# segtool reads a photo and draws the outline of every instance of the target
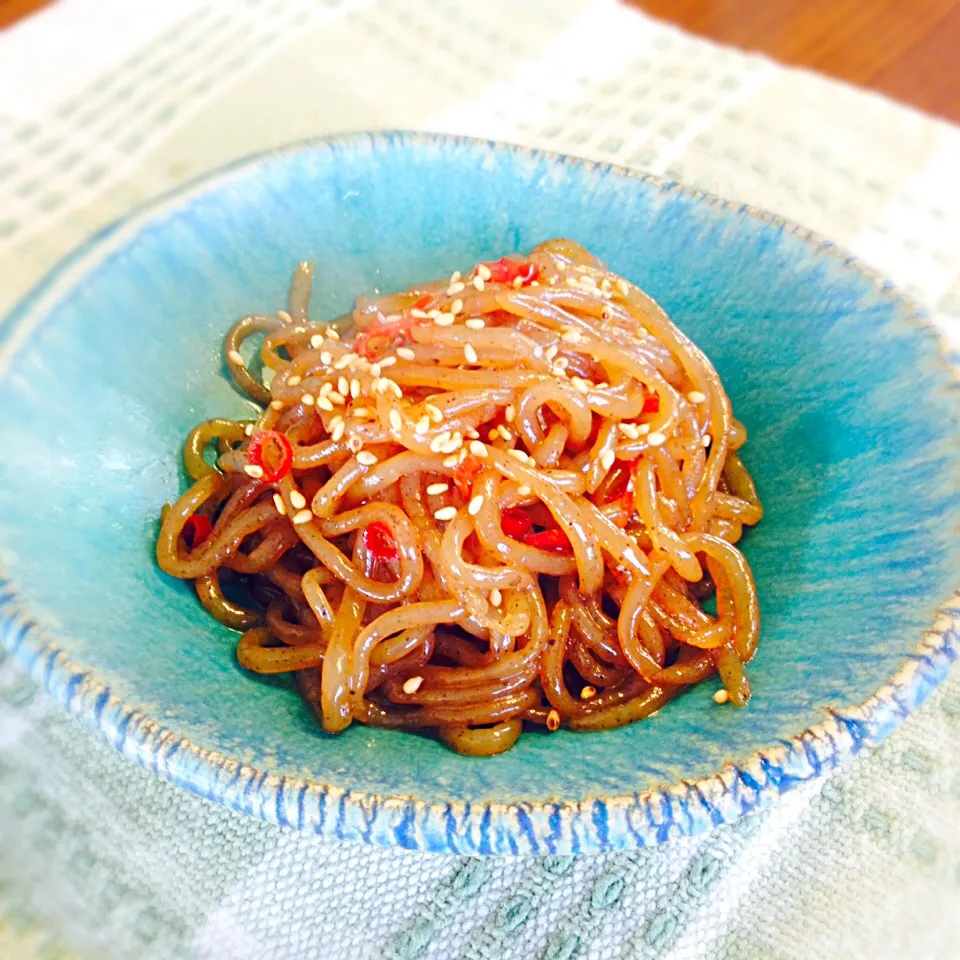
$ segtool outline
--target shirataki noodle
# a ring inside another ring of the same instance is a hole
[[[193,485],[164,513],[156,549],[162,570],[193,582],[205,611],[241,634],[236,653],[242,666],[260,673],[289,672],[328,732],[342,731],[353,721],[386,727],[431,728],[455,751],[486,756],[511,748],[527,724],[583,730],[607,730],[648,717],[685,687],[718,673],[723,688],[715,698],[743,706],[751,693],[743,668],[756,652],[760,619],[752,573],[737,546],[744,526],[759,523],[763,509],[739,451],[746,439],[714,367],[653,301],[570,240],[552,240],[521,258],[506,258],[377,300],[360,300],[352,314],[330,325],[307,321],[313,268],[300,264],[286,312],[242,318],[227,335],[223,356],[234,381],[259,408],[250,420],[210,419],[191,431],[183,453]],[[241,351],[252,336],[262,337],[258,356],[246,362]],[[715,596],[716,614],[703,608]]]

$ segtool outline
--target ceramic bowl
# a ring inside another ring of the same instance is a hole
[[[775,217],[660,179],[585,161],[487,142],[402,133],[348,136],[293,146],[213,174],[100,233],[63,263],[0,325],[0,636],[64,706],[121,751],[161,776],[236,810],[331,837],[445,852],[547,854],[645,846],[727,822],[880,741],[942,680],[958,648],[949,603],[959,580],[960,452],[953,376],[929,321],[891,287],[833,245]],[[256,678],[236,666],[233,635],[203,614],[189,585],[163,576],[153,561],[159,506],[183,487],[179,453],[186,431],[209,415],[240,416],[249,408],[229,383],[219,357],[222,336],[235,317],[281,307],[297,260],[318,264],[313,319],[333,318],[374,287],[387,291],[556,237],[573,237],[653,295],[713,360],[750,435],[749,460],[768,513],[744,543],[757,583],[764,622],[760,650],[750,669],[755,694],[747,710],[717,706],[709,682],[688,691],[646,722],[603,734],[528,734],[506,755],[484,760],[459,756],[428,737],[355,725],[338,737],[325,735],[285,679]]]

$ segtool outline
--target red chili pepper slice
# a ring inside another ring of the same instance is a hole
[[[540,276],[540,265],[524,261],[518,261],[504,257],[498,260],[484,264],[489,270],[491,281],[509,284],[513,284],[519,276],[522,286],[527,286]]]
[[[524,539],[524,543],[537,548],[560,553],[566,553],[572,550],[570,542],[566,534],[559,528],[552,529],[528,534]]]
[[[523,508],[512,507],[501,511],[501,527],[504,534],[513,539],[521,541],[529,534],[533,526],[533,520]]]
[[[354,348],[359,355],[370,361],[374,360],[377,355],[371,344],[377,340],[386,340],[388,345],[398,346],[405,342],[409,336],[412,326],[418,322],[417,318],[406,315],[393,323],[379,322],[374,324],[357,337]]]
[[[195,514],[188,518],[183,527],[183,535],[189,549],[194,549],[204,542],[208,538],[212,532],[212,524],[210,520],[207,516],[200,514]]]
[[[659,396],[655,394],[645,398],[642,410],[643,413],[655,413],[659,412],[660,406]]]
[[[425,294],[414,303],[411,305],[411,309],[425,310],[430,306],[433,301],[434,295],[432,294]]]
[[[272,430],[265,430],[252,435],[247,452],[248,465],[260,467],[263,472],[263,480],[268,483],[275,483],[288,474],[292,466],[293,454],[290,442],[282,433]]]
[[[393,562],[399,560],[399,554],[396,544],[388,526],[380,521],[374,521],[365,527],[362,533],[362,539],[364,547],[371,558],[378,562],[384,563]]]
[[[470,496],[474,481],[483,468],[483,463],[478,457],[470,455],[465,458],[455,470],[453,478],[454,484],[463,497]]]

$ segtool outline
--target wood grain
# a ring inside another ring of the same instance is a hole
[[[810,68],[857,85],[873,89],[940,116],[960,123],[960,0],[630,0],[639,9],[712,39],[769,55],[782,62]]]

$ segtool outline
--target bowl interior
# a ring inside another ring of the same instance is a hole
[[[196,743],[269,770],[368,792],[425,799],[529,800],[627,794],[661,783],[706,775],[823,719],[827,708],[861,703],[893,674],[957,583],[957,411],[935,340],[912,318],[908,307],[830,249],[821,249],[777,222],[664,185],[585,164],[473,143],[394,136],[311,145],[243,165],[171,199],[100,239],[0,328],[0,567],[38,620],[74,661],[97,673],[115,694]],[[241,415],[248,406],[231,388],[219,358],[223,333],[238,315],[283,307],[292,270],[300,258],[318,265],[312,318],[327,319],[347,309],[356,295],[438,276],[555,236],[572,236],[653,295],[715,363],[750,437],[745,452],[768,512],[744,543],[760,592],[764,634],[751,673],[755,696],[746,711],[715,706],[710,683],[690,690],[646,723],[601,735],[527,735],[505,756],[481,760],[461,758],[427,737],[354,726],[338,738],[325,736],[284,679],[255,678],[239,669],[233,658],[234,635],[205,616],[189,586],[160,574],[152,557],[159,507],[183,487],[178,453],[187,431],[202,418]]]

